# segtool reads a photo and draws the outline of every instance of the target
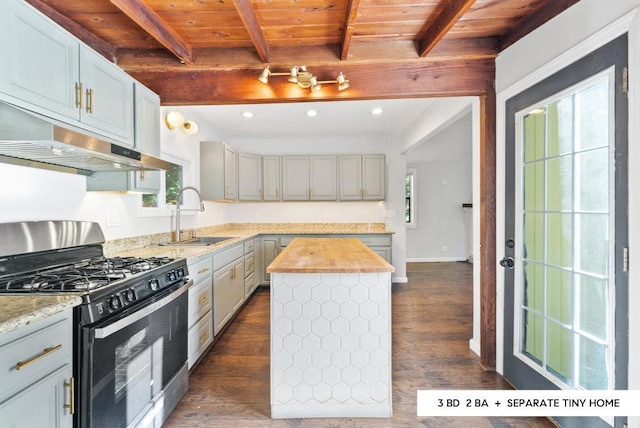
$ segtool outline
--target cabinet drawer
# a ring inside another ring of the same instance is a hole
[[[245,255],[244,260],[244,265],[245,269],[244,274],[245,278],[254,272],[255,262],[254,264],[255,258],[253,251],[252,253],[248,254]]]
[[[205,316],[200,319],[196,324],[189,329],[188,338],[188,368],[191,368],[206,349],[213,342],[213,328],[212,313],[208,312]]]
[[[6,334],[0,337],[0,379],[2,379],[2,387],[0,391],[0,401],[58,368],[72,361],[72,333],[71,310],[62,314],[58,314]]]
[[[244,243],[244,250],[245,254],[249,253],[254,251],[254,241],[253,239]]]
[[[371,235],[365,235],[363,236],[355,236],[363,243],[368,246],[391,246],[391,236],[387,235],[381,235],[377,236]]]
[[[198,284],[189,288],[188,326],[191,326],[207,312],[211,310],[212,306],[212,278],[208,277]]]
[[[235,246],[226,250],[222,251],[218,253],[213,256],[213,260],[214,268],[216,271],[244,255],[243,245],[235,245]]]
[[[255,282],[255,275],[252,271],[252,273],[248,275],[245,279],[245,297],[248,297],[255,288],[256,283]]]
[[[212,274],[212,258],[209,256],[207,257],[188,265],[189,277],[193,279],[194,284],[198,284],[201,280]]]

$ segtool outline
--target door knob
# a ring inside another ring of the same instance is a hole
[[[502,267],[510,269],[514,269],[513,268],[515,264],[514,259],[511,257],[506,257],[501,260],[500,261],[499,263]]]

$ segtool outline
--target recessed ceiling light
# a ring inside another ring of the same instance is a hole
[[[254,117],[253,113],[249,111],[246,111],[242,113],[242,116],[246,118],[250,118]]]
[[[379,115],[382,114],[383,110],[383,109],[379,107],[376,107],[371,110],[371,114],[375,115]]]
[[[314,117],[318,115],[318,112],[315,110],[308,110],[306,113],[306,115],[310,117]]]

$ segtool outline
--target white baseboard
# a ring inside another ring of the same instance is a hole
[[[408,281],[408,277],[404,276],[405,277],[393,276],[392,279],[392,283],[407,283]]]
[[[462,257],[443,257],[439,258],[407,258],[406,261],[407,263],[414,262],[466,262],[468,258]]]
[[[474,338],[473,338],[469,340],[469,346],[472,352],[473,352],[479,356],[481,355],[481,347],[478,341]]]

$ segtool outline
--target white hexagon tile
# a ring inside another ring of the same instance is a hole
[[[271,319],[271,400],[273,417],[354,416],[391,416],[391,308],[390,273],[322,274],[272,274],[271,290],[272,296]]]

